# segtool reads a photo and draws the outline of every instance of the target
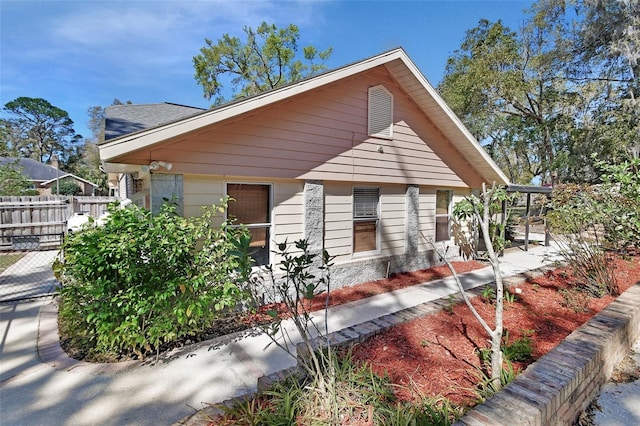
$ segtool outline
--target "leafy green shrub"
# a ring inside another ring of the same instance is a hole
[[[518,194],[511,194],[507,193],[505,188],[499,187],[494,187],[491,192],[491,196],[488,204],[489,230],[489,235],[495,251],[499,252],[505,249],[510,243],[514,236],[516,222],[511,217],[511,213],[512,207],[515,203]],[[474,208],[478,209],[478,213],[481,218],[484,213],[484,205],[481,201],[481,197],[472,195],[460,201],[454,205],[453,212],[454,222],[458,224],[467,221],[477,221],[474,212]],[[485,250],[481,247],[472,247],[472,250],[478,255]],[[505,223],[501,222],[503,202],[506,208],[505,215]],[[462,245],[476,244],[472,237],[470,241],[461,241]],[[481,232],[479,236],[480,241],[484,240]],[[471,229],[478,228],[477,222]]]
[[[584,185],[570,184],[557,186],[554,190],[552,196],[552,209],[549,213],[549,222],[561,249],[560,253],[576,275],[581,281],[580,287],[597,298],[607,294],[617,294],[617,286],[613,265],[610,257],[607,253],[607,248],[604,224],[612,220],[611,213],[607,207],[600,188]]]
[[[502,350],[507,360],[512,362],[527,361],[532,357],[533,349],[533,342],[530,336],[533,332],[531,331],[524,331],[522,337],[511,342],[509,342],[509,334],[507,329],[503,338],[504,342]]]
[[[52,193],[62,195],[79,195],[83,193],[82,189],[79,185],[72,181],[68,180],[64,180],[58,183],[60,184],[52,186]]]
[[[54,268],[62,283],[60,311],[61,325],[72,341],[72,346],[81,347],[90,353],[113,353],[143,357],[146,352],[157,351],[162,344],[182,337],[195,334],[207,328],[222,310],[234,306],[246,296],[234,278],[238,263],[236,257],[230,254],[233,248],[229,240],[247,231],[241,228],[212,228],[211,223],[214,214],[225,211],[226,201],[220,205],[206,208],[200,218],[184,218],[177,215],[174,208],[166,204],[157,216],[133,205],[123,209],[113,205],[109,207],[110,215],[103,226],[86,229],[68,236],[64,244],[64,260]]]
[[[624,250],[632,247],[640,250],[640,158],[635,158],[616,164],[612,164],[600,161],[595,164],[603,173],[602,178],[602,193],[603,201],[600,206],[608,220],[604,221],[605,236],[610,246],[618,250]]]

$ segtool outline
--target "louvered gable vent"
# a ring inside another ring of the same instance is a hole
[[[368,98],[368,135],[391,139],[393,135],[393,96],[388,90],[381,85],[369,88]]]

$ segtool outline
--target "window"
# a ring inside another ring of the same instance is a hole
[[[445,190],[436,190],[436,241],[445,241],[450,240],[450,207],[452,196],[451,191]]]
[[[387,89],[380,85],[369,88],[368,96],[368,135],[373,136],[390,139],[393,137],[393,95]]]
[[[354,188],[353,195],[353,252],[356,253],[374,251],[378,249],[378,242],[377,233],[379,218],[379,188]]]
[[[267,265],[269,262],[270,246],[269,242],[270,238],[270,211],[271,185],[259,184],[230,184],[227,184],[227,195],[235,200],[229,202],[227,213],[228,217],[236,219],[236,224],[241,224],[248,227],[252,237],[250,245],[254,250],[250,253],[258,265]]]

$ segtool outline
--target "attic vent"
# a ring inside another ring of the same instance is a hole
[[[368,96],[368,135],[389,139],[393,137],[393,95],[385,88],[381,85],[369,88]]]

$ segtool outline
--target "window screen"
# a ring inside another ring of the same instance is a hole
[[[436,190],[436,241],[446,241],[450,239],[450,213],[451,191],[445,190]]]
[[[250,245],[253,249],[252,256],[258,265],[265,265],[269,263],[270,218],[270,195],[271,185],[249,184],[227,184],[227,195],[234,200],[229,202],[227,213],[229,217],[236,219],[235,223],[245,225],[248,227],[252,237]]]

